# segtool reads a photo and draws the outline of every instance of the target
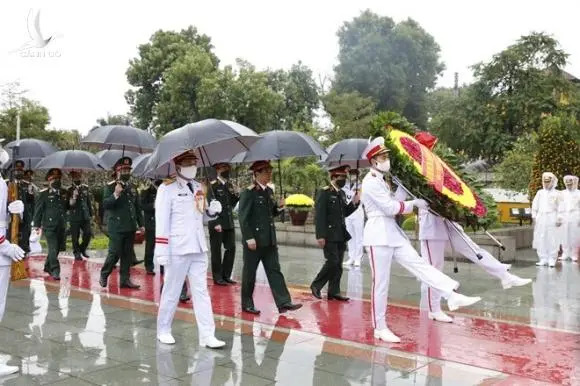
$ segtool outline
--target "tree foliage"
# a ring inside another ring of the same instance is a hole
[[[538,190],[542,188],[541,179],[542,172],[552,172],[559,180],[559,185],[562,186],[562,180],[564,176],[569,174],[576,175],[580,175],[580,145],[574,138],[573,133],[577,133],[580,129],[580,125],[575,117],[568,114],[562,114],[543,118],[538,137],[538,151],[534,159],[531,179],[529,183],[529,197],[533,198]]]
[[[440,48],[432,36],[425,31],[415,20],[408,19],[397,24],[390,17],[383,17],[366,10],[351,21],[344,23],[337,33],[339,40],[338,64],[335,68],[335,79],[333,87],[339,93],[356,91],[366,97],[371,97],[375,102],[378,110],[392,110],[402,114],[423,128],[427,122],[426,99],[427,91],[435,86],[436,79],[445,67],[440,60]]]
[[[323,103],[325,110],[329,113],[333,127],[332,131],[328,135],[329,142],[333,143],[346,138],[365,138],[368,134],[369,126],[375,114],[375,102],[369,97],[365,97],[357,92],[339,93],[334,90],[332,90],[322,98]]]
[[[497,176],[496,183],[502,188],[522,192],[527,192],[530,178],[532,174],[532,169],[535,155],[538,149],[538,135],[533,132],[524,135],[517,139],[512,149],[507,152],[502,162],[496,166],[495,171]]]

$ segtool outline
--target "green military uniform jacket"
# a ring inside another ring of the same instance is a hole
[[[57,189],[45,188],[40,191],[36,200],[33,223],[35,227],[40,227],[44,230],[56,230],[60,228],[64,229],[66,222],[66,214],[68,207],[68,203],[66,190],[62,189]]]
[[[140,194],[141,206],[144,216],[144,227],[149,230],[155,230],[155,203],[157,192],[157,188],[152,185],[146,189],[142,190]]]
[[[332,186],[327,186],[319,191],[316,198],[315,209],[315,230],[317,239],[324,239],[329,242],[347,242],[351,237],[347,231],[345,223],[345,219],[357,209],[358,205],[352,203],[346,204],[346,194],[341,189],[337,190]]]
[[[78,188],[78,195],[75,203],[70,207],[69,212],[69,221],[81,223],[86,221],[90,221],[93,215],[89,189],[88,185],[84,184],[79,185],[81,186],[72,186],[67,189],[67,200],[72,199],[74,190]]]
[[[276,231],[274,223],[274,217],[280,214],[282,211],[278,206],[273,197],[273,191],[267,186],[265,190],[256,182],[242,192],[240,196],[239,209],[239,218],[242,236],[244,245],[246,245],[246,241],[250,239],[254,239],[258,248],[276,245]]]
[[[132,183],[125,183],[123,191],[117,200],[113,195],[117,181],[111,181],[105,187],[103,193],[103,208],[108,211],[107,216],[107,226],[109,234],[113,232],[115,233],[128,232],[135,232],[137,228],[143,226],[143,217],[140,202],[137,191]]]
[[[233,210],[239,199],[239,195],[234,192],[233,186],[230,182],[222,183],[219,179],[211,182],[211,186],[208,192],[208,203],[215,199],[219,201],[222,206],[222,210],[215,220],[208,221],[209,228],[211,229],[220,224],[223,230],[229,230],[234,229],[234,223]]]

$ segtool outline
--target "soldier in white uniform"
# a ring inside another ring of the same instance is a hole
[[[5,181],[0,175],[0,322],[2,321],[4,313],[8,289],[10,281],[11,266],[13,261],[20,261],[24,257],[25,253],[17,244],[12,244],[6,239],[7,225],[7,207],[8,189]],[[17,200],[12,202],[8,206],[8,211],[13,214],[18,214],[22,215],[24,211],[24,205],[22,201]],[[0,364],[0,376],[16,373],[20,369],[16,366],[9,366],[4,364]],[[3,168],[9,160],[9,156],[7,152],[0,147],[0,167]],[[3,140],[4,139],[0,139],[0,144]]]
[[[371,164],[371,169],[362,181],[362,195],[361,199],[368,219],[364,229],[364,236],[363,241],[370,259],[372,274],[372,286],[371,299],[374,333],[374,337],[384,341],[396,343],[400,342],[400,338],[388,329],[386,323],[386,313],[391,261],[395,260],[415,276],[433,288],[437,288],[448,301],[448,305],[451,310],[455,310],[460,307],[472,305],[482,299],[478,297],[468,297],[455,292],[460,284],[426,263],[417,253],[403,231],[396,223],[395,216],[401,214],[411,213],[414,207],[425,209],[429,206],[424,200],[403,201],[405,194],[400,188],[394,196],[389,186],[384,179],[384,173],[388,173],[390,169],[390,163],[387,149],[384,145],[384,138],[379,137],[369,143],[365,149],[362,156],[368,159]]]
[[[155,202],[156,242],[154,255],[157,263],[164,266],[164,288],[161,295],[157,321],[157,337],[160,342],[166,344],[174,344],[175,340],[171,333],[171,326],[185,278],[188,278],[193,300],[192,304],[199,332],[199,345],[214,348],[223,347],[226,343],[215,338],[215,328],[211,300],[208,291],[206,278],[208,262],[203,220],[205,216],[212,217],[221,212],[221,204],[217,201],[212,201],[208,207],[203,185],[194,180],[197,170],[197,155],[192,149],[174,158],[177,176],[166,181],[159,187]]]
[[[532,218],[534,222],[534,231],[532,248],[536,249],[539,259],[536,265],[541,266],[549,265],[550,267],[554,267],[556,263],[561,236],[561,219],[558,219],[558,212],[560,196],[560,192],[556,190],[557,182],[557,177],[552,173],[546,172],[542,174],[542,182],[543,188],[538,191],[535,196],[532,203]]]
[[[364,214],[362,206],[361,204],[354,212],[345,219],[347,231],[352,238],[347,242],[349,258],[342,264],[346,266],[354,265],[356,267],[360,267],[364,249],[363,244]],[[355,176],[356,180],[352,182],[348,181],[346,185],[342,188],[346,195],[348,204],[356,194],[360,187],[357,183],[359,174],[359,171],[355,169],[351,169],[349,173]]]
[[[562,245],[563,253],[561,259],[564,260],[569,258],[573,261],[578,261],[578,257],[580,245],[580,192],[578,189],[578,182],[579,180],[577,176],[568,175],[564,177],[564,184],[566,188],[560,194],[561,199],[559,209],[559,216],[563,226],[562,237]]]
[[[450,245],[458,253],[459,253],[484,269],[487,273],[500,279],[504,290],[515,286],[522,286],[530,283],[532,279],[524,279],[508,272],[509,266],[498,261],[487,251],[480,247],[466,234],[461,226],[446,219],[435,215],[427,210],[421,209],[419,213],[419,238],[421,242],[421,254],[425,261],[437,269],[443,270],[445,246]],[[429,311],[428,315],[429,319],[450,323],[454,320],[441,310],[441,293],[422,282],[422,294],[421,298],[422,308],[427,308]],[[483,258],[479,260],[476,254],[480,253]]]

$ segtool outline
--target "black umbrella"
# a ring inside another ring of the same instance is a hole
[[[103,162],[100,163],[104,166],[111,169],[118,160],[124,156],[131,158],[133,162],[140,154],[136,152],[130,151],[126,151],[115,149],[109,150],[102,150],[94,154]]]
[[[45,157],[57,151],[57,148],[50,143],[45,141],[33,138],[28,138],[10,142],[5,146],[11,157],[11,164],[16,160],[21,160],[27,165],[28,169],[32,169]]]
[[[208,119],[189,124],[168,133],[160,139],[158,146],[149,159],[145,170],[157,170],[167,166],[174,157],[185,152],[193,149],[197,150],[200,165],[208,166],[225,159],[229,160],[234,155],[251,147],[256,141],[261,140],[260,136],[251,129],[232,121],[212,119]]]
[[[354,169],[358,169],[362,167],[369,167],[370,165],[368,160],[362,158],[362,154],[368,143],[367,139],[354,138],[350,139],[344,139],[332,145],[327,148],[327,157],[323,160],[326,165],[347,165]]]
[[[148,161],[152,154],[150,153],[140,155],[133,160],[133,168],[132,172],[134,176],[147,178],[160,179],[167,178],[175,174],[175,165],[172,163],[168,163],[155,170],[147,170],[146,168]]]
[[[156,146],[156,140],[151,134],[144,130],[129,126],[113,125],[97,127],[91,130],[86,137],[81,140],[81,143],[98,146],[102,149],[116,149],[124,151],[133,151],[141,153],[152,152]]]
[[[319,143],[309,136],[303,133],[294,131],[284,131],[274,130],[262,134],[262,139],[254,144],[250,149],[243,154],[238,154],[228,161],[233,162],[247,163],[262,160],[277,160],[280,184],[280,193],[282,197],[284,196],[282,182],[282,174],[280,164],[280,159],[295,157],[304,157],[315,156],[321,159],[327,154]]]
[[[79,150],[67,150],[63,151],[59,151],[52,154],[43,159],[36,167],[36,169],[46,169],[57,168],[65,170],[77,169],[86,170],[96,170],[105,169],[100,159],[95,156],[95,154],[85,151]]]

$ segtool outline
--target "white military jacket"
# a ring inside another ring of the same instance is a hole
[[[403,230],[396,223],[395,216],[401,214],[406,214],[412,212],[413,206],[412,201],[403,201],[406,195],[402,189],[398,189],[394,196],[389,186],[384,180],[382,173],[372,170],[363,178],[362,185],[361,201],[368,219],[364,227],[363,245],[368,246],[382,246],[399,247],[409,242],[407,237]]]
[[[207,202],[205,193],[201,184],[196,181],[191,181],[193,192],[189,188],[186,180],[177,177],[166,181],[159,186],[155,202],[155,219],[156,223],[155,256],[176,256],[207,252],[206,240],[204,230],[204,216],[207,217]]]
[[[7,208],[8,190],[7,185],[4,179],[0,177],[0,266],[8,266],[12,264],[12,259],[4,253],[5,246],[6,246],[10,243],[6,240],[7,224],[7,215],[8,217]],[[5,244],[4,246],[1,244]]]
[[[449,237],[447,225],[445,223],[445,219],[435,215],[424,209],[419,209],[419,240],[435,240],[444,241],[449,240]]]

